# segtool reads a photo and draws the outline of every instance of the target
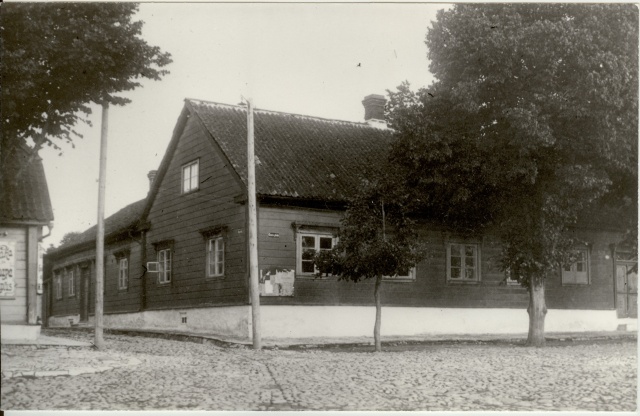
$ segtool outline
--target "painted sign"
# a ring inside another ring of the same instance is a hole
[[[0,240],[0,298],[11,298],[15,297],[15,278],[16,260],[15,241]]]
[[[40,295],[43,294],[43,262],[44,248],[43,246],[40,242],[38,245],[38,255],[37,278],[37,288],[36,293]]]
[[[266,271],[261,270],[259,284],[261,296],[293,296],[294,292],[295,271],[293,270],[281,269],[283,270],[274,269]]]

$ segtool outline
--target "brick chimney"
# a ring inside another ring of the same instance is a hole
[[[157,170],[152,170],[148,172],[149,185],[149,189],[150,191],[152,187],[155,180],[155,178],[157,174]]]
[[[367,123],[371,126],[385,129],[387,128],[384,116],[384,110],[386,99],[383,95],[375,94],[371,94],[366,96],[362,102],[365,110],[365,114],[364,118]]]

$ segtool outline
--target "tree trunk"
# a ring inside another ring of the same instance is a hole
[[[544,277],[540,275],[531,276],[529,284],[529,305],[527,311],[529,315],[529,328],[527,344],[529,346],[541,347],[545,345],[544,326],[545,317],[547,312],[545,298]]]
[[[376,316],[374,328],[374,333],[375,351],[380,353],[381,349],[380,329],[381,327],[381,301],[380,288],[382,280],[382,275],[376,276],[374,295],[376,310]]]

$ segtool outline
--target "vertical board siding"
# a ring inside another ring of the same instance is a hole
[[[7,226],[1,226],[0,232],[8,234],[3,239],[15,242],[15,267],[14,271],[15,295],[13,298],[0,299],[0,318],[2,323],[14,323],[27,324],[27,234],[28,226],[19,227]]]
[[[156,261],[157,256],[153,243],[169,240],[173,240],[171,283],[159,285],[156,274],[148,274],[147,279],[147,309],[154,309],[214,305],[245,304],[248,300],[248,291],[246,275],[245,208],[233,200],[243,192],[226,161],[215,149],[214,144],[192,117],[186,124],[167,169],[147,219],[151,225],[147,238],[147,261]],[[200,231],[214,226],[225,226],[225,275],[221,278],[206,278],[206,241]],[[199,158],[199,190],[186,194],[181,194],[182,165]]]
[[[419,234],[428,247],[427,257],[416,268],[416,280],[407,282],[384,281],[382,285],[382,301],[386,306],[399,306],[493,308],[526,308],[528,304],[528,291],[519,285],[506,285],[504,272],[500,270],[498,259],[501,249],[499,241],[489,235],[468,241],[478,244],[480,251],[480,282],[473,284],[463,284],[447,282],[446,273],[447,243],[464,240],[449,232],[432,230],[422,226]],[[590,257],[591,284],[582,286],[562,286],[560,269],[547,278],[547,307],[562,309],[614,309],[612,263],[608,247],[619,240],[619,234],[603,232],[583,231],[581,237],[592,242]],[[337,212],[267,206],[259,208],[259,255],[260,269],[266,271],[272,269],[296,269],[296,241],[292,222],[333,223],[338,227],[341,214]],[[294,285],[294,296],[286,297],[263,296],[261,300],[263,304],[356,305],[373,305],[373,279],[356,283],[340,281],[333,277],[317,279],[306,277],[296,277]],[[278,238],[269,237],[269,233],[278,233]]]

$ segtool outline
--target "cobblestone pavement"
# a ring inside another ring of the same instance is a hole
[[[228,348],[215,345],[106,334],[107,352],[71,349],[61,354],[60,349],[37,350],[41,362],[60,360],[107,360],[113,368],[99,373],[44,377],[15,377],[2,379],[1,408],[13,410],[73,409],[84,410],[336,410],[539,411],[561,410],[574,411],[635,411],[637,403],[637,342],[630,340],[553,345],[539,350],[506,343],[500,344],[448,343],[414,346],[404,351],[374,353],[342,349],[276,350],[254,351],[245,347]],[[88,340],[89,334],[69,331],[64,336]],[[126,362],[130,364],[118,366],[116,362]],[[19,352],[12,350],[16,360]]]

